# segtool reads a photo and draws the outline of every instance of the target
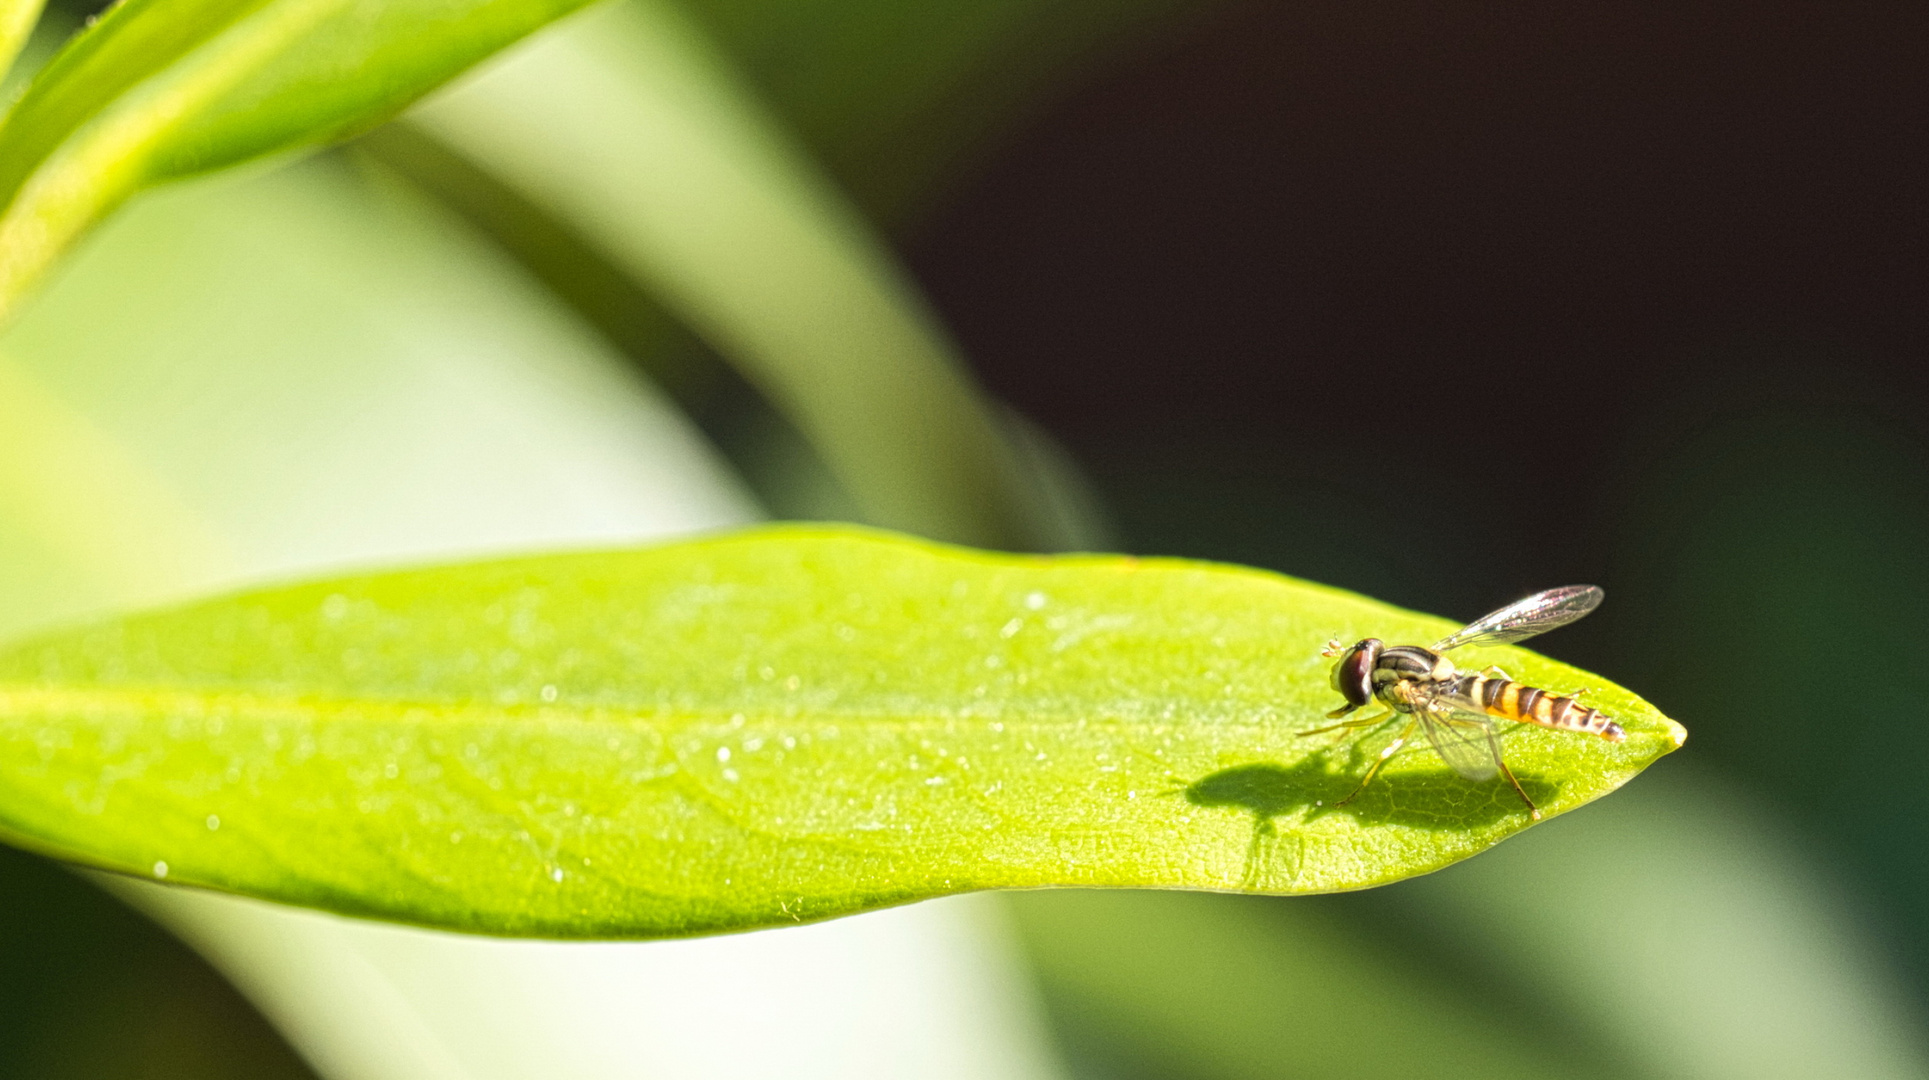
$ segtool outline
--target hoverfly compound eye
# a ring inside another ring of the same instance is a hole
[[[1334,689],[1343,696],[1350,706],[1359,707],[1366,705],[1372,698],[1371,675],[1382,647],[1382,641],[1370,638],[1363,640],[1346,651],[1334,666],[1331,677]]]

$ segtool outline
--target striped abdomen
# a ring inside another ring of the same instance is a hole
[[[1463,673],[1458,677],[1454,692],[1455,696],[1479,705],[1486,714],[1513,721],[1532,723],[1551,728],[1589,733],[1617,743],[1625,738],[1625,732],[1618,724],[1597,710],[1580,704],[1575,698],[1557,695],[1510,680]]]

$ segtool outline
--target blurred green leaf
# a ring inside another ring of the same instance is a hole
[[[1408,1076],[1442,1080],[1520,1077],[1608,1080],[1617,1070],[1538,1039],[1535,1023],[1520,1010],[1495,1014],[1466,992],[1458,973],[1428,971],[1389,942],[1366,940],[1317,905],[1229,897],[1127,891],[1019,893],[1012,906],[1054,1014],[1076,1045],[1091,1042],[1099,1059],[1149,1061],[1158,1067],[1128,1074],[1207,1080],[1257,1080],[1290,1075],[1295,1080],[1353,1080]]]
[[[752,517],[728,474],[679,415],[492,250],[419,199],[324,156],[254,177],[228,174],[158,190],[107,223],[0,339],[0,635],[234,589],[241,584],[362,566],[597,543],[609,545],[741,523]]]
[[[96,221],[143,187],[283,151],[319,145],[373,125],[480,59],[582,4],[584,0],[130,0],[111,9],[47,63],[0,129],[0,315],[10,311],[55,260]]]
[[[1058,885],[1172,886],[1291,893],[1360,888],[1439,868],[1521,830],[1529,818],[1505,783],[1466,784],[1428,753],[1401,754],[1356,802],[1336,808],[1363,768],[1362,751],[1299,737],[1332,702],[1317,644],[1333,632],[1428,640],[1449,624],[1256,570],[1174,561],[996,556],[853,530],[788,527],[642,550],[561,555],[394,573],[275,589],[53,635],[0,653],[0,822],[14,842],[95,865],[343,911],[485,932],[566,936],[654,936],[774,925],[979,888]],[[1680,742],[1681,729],[1629,693],[1609,688],[1599,698],[1630,730],[1623,745],[1525,727],[1505,739],[1514,770],[1551,815],[1604,795]],[[1600,681],[1521,650],[1496,650],[1519,675],[1556,688]]]
[[[141,916],[132,912],[65,867],[0,847],[0,1074],[14,1080],[99,1080],[137,1077],[144,1080],[315,1080],[315,1076],[208,965]]]
[[[1478,949],[1487,962],[1511,972],[1521,997],[1594,1032],[1640,1075],[1699,1080],[1910,1080],[1929,1075],[1929,1041],[1894,967],[1894,949],[1843,886],[1842,865],[1805,848],[1797,818],[1735,788],[1717,772],[1687,770],[1687,762],[1660,770],[1631,794],[1476,862],[1401,888],[1405,920],[1420,933],[1462,949]]]
[[[1038,526],[1046,499],[955,355],[955,350],[883,243],[745,88],[720,55],[666,3],[640,0],[598,11],[417,109],[410,120],[524,198],[564,221],[740,370],[807,437],[869,522],[947,540],[990,546],[1049,547]]]
[[[850,199],[877,215],[901,216],[911,200],[930,197],[937,168],[969,153],[1025,100],[1142,35],[1176,0],[1005,0],[904,5],[841,1],[794,4],[701,0],[637,5],[588,18],[511,63],[525,86],[464,91],[424,111],[426,122],[467,119],[483,138],[394,124],[359,144],[493,235],[691,409],[776,516],[859,520],[949,540],[1036,550],[1103,549],[1103,530],[1059,452],[1016,418],[985,409],[952,344]],[[656,301],[715,348],[695,348],[660,317]],[[745,394],[740,375],[763,393]]]
[[[44,6],[44,0],[0,0],[0,77],[8,73],[30,38]]]
[[[695,420],[714,405],[714,399],[736,387],[727,380],[730,372],[666,314],[636,279],[603,255],[587,235],[460,153],[410,123],[389,123],[355,141],[349,157],[410,184],[483,234],[634,363],[651,381]]]

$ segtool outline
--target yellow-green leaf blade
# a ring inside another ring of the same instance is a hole
[[[1363,762],[1301,735],[1334,701],[1317,648],[1332,633],[1430,641],[1448,624],[1264,572],[1178,561],[997,556],[853,530],[789,527],[637,551],[571,554],[362,577],[260,592],[48,637],[0,652],[0,827],[19,842],[103,866],[340,910],[485,932],[578,936],[645,936],[733,929],[832,915],[970,888],[1122,884],[1298,892],[1364,887],[1433,869],[1493,844],[1529,822],[1503,783],[1466,784],[1426,752],[1397,756],[1366,796],[1337,809]],[[1629,693],[1609,688],[1593,698],[1629,728],[1625,744],[1523,728],[1503,740],[1516,771],[1552,814],[1601,796],[1680,743],[1680,729]],[[1559,689],[1581,685],[1582,673],[1518,650],[1495,650],[1515,675]]]
[[[0,78],[10,72],[15,61],[30,37],[44,5],[44,0],[0,0]]]
[[[113,8],[48,61],[0,127],[0,316],[6,315],[64,252],[96,222],[142,188],[280,152],[323,144],[379,122],[481,59],[584,4],[587,0],[134,0]]]

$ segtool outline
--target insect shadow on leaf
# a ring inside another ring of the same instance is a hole
[[[1332,771],[1325,754],[1315,754],[1291,766],[1270,762],[1254,762],[1223,769],[1201,778],[1182,789],[1186,800],[1196,806],[1244,811],[1253,816],[1253,830],[1241,886],[1255,890],[1264,881],[1284,877],[1283,887],[1291,888],[1304,854],[1299,829],[1329,814],[1342,812],[1366,826],[1391,825],[1433,830],[1482,828],[1520,814],[1514,795],[1500,779],[1473,785],[1445,768],[1421,773],[1400,773],[1343,805],[1335,805],[1357,789],[1357,778],[1346,771]],[[1537,799],[1550,799],[1559,787],[1536,774],[1517,774],[1522,785]],[[1293,851],[1284,867],[1275,867],[1273,855],[1283,839],[1292,840]],[[1282,828],[1277,819],[1297,817]]]

